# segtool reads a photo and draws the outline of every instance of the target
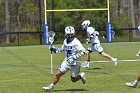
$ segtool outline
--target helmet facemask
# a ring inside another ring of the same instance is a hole
[[[86,32],[87,29],[89,25],[87,24],[83,24],[82,26],[82,30]]]
[[[86,34],[86,31],[90,24],[90,21],[88,20],[84,20],[86,21],[83,21],[81,25],[82,25],[82,29]]]
[[[69,34],[65,33],[65,36],[68,38],[73,38],[75,34]]]

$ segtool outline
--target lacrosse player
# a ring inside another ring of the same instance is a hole
[[[84,20],[86,21],[83,21],[81,25],[82,25],[82,29],[85,33],[86,32],[88,38],[87,39],[87,43],[86,41],[87,44],[90,43],[90,47],[89,45],[88,50],[91,54],[91,52],[96,51],[104,57],[108,58],[109,59],[113,62],[114,66],[118,65],[117,64],[117,58],[115,58],[108,54],[103,51],[103,47],[101,45],[98,36],[99,38],[99,32],[94,29],[95,28],[88,26],[90,25],[90,21],[88,20]],[[90,63],[88,60],[85,66],[85,67],[89,68]]]
[[[127,86],[130,87],[136,88],[138,84],[138,83],[140,80],[140,72],[136,80],[133,81],[129,83],[126,83]]]
[[[80,57],[84,55],[88,55],[88,51],[85,50],[85,49],[77,38],[74,37],[75,31],[73,27],[71,26],[67,26],[65,29],[65,34],[67,37],[64,41],[62,47],[63,48],[59,48],[52,46],[51,45],[49,49],[55,53],[61,52],[65,51],[66,53],[66,57],[62,63],[61,64],[58,70],[54,76],[50,85],[46,87],[41,87],[46,91],[51,91],[55,88],[54,87],[59,80],[61,76],[63,76],[66,72],[70,70],[71,72],[70,71],[71,77],[71,81],[73,82],[77,82],[75,81],[81,80],[84,85],[86,82],[86,77],[84,72],[79,73],[80,71],[80,63],[77,63],[80,61]]]

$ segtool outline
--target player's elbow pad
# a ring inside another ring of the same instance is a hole
[[[76,54],[76,58],[78,58],[86,54],[85,51],[81,51],[83,52],[80,52]]]

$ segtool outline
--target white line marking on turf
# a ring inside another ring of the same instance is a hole
[[[119,60],[116,62],[140,62],[140,60]],[[113,61],[89,61],[92,63],[102,63],[111,62]]]
[[[41,78],[23,78],[19,79],[6,79],[2,80],[2,78],[0,82],[4,82],[17,81],[24,81],[27,80],[25,81],[30,80],[36,79],[34,80],[39,80]]]
[[[119,61],[123,61],[126,62],[124,61],[129,62],[133,62],[140,61],[140,60],[117,60]]]

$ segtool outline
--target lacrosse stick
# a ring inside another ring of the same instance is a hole
[[[48,39],[51,46],[52,46],[52,45],[54,41],[55,32],[53,31],[49,31],[48,34]],[[51,51],[51,74],[53,74],[53,67],[52,60],[53,62],[52,55],[52,49]]]

